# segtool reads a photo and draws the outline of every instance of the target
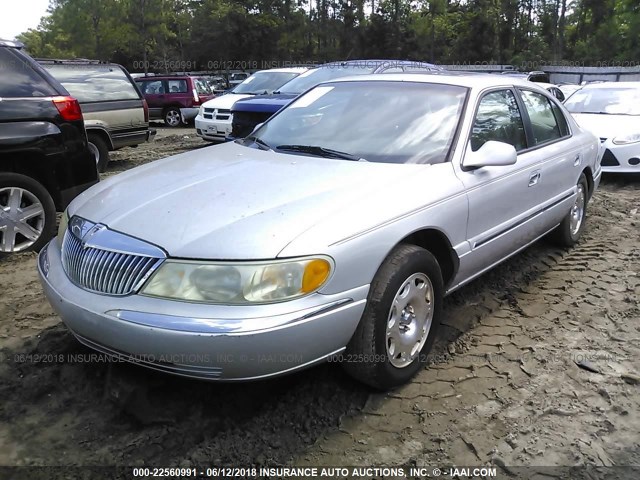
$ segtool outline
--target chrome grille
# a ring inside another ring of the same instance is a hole
[[[72,282],[82,288],[95,292],[113,295],[127,295],[138,289],[164,259],[149,256],[132,254],[109,250],[92,245],[85,244],[68,229],[63,239],[62,252],[62,260],[64,271]]]

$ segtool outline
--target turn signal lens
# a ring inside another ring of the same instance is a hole
[[[330,266],[329,262],[323,259],[315,259],[308,263],[305,268],[302,281],[302,286],[301,291],[305,293],[313,292],[323,284],[329,276],[330,270]]]

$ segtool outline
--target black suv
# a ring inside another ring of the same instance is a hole
[[[69,95],[68,91],[22,50],[22,43],[0,40],[0,256],[15,252],[40,249],[54,234],[56,227],[56,210],[62,211],[75,196],[99,180],[95,161],[88,147],[82,114],[78,101]]]

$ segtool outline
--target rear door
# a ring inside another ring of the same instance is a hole
[[[470,169],[460,168],[458,174],[467,189],[469,205],[469,218],[467,228],[467,239],[469,243],[469,252],[461,259],[459,279],[463,279],[478,275],[530,242],[539,234],[539,225],[535,217],[540,204],[544,202],[545,193],[540,187],[543,159],[539,153],[530,150],[527,142],[526,121],[517,92],[509,87],[484,92],[477,105],[472,130],[468,135],[466,155],[478,150],[486,141],[493,140],[513,145],[518,153],[515,165],[485,167]]]
[[[153,118],[162,118],[162,115],[165,102],[165,87],[164,82],[160,79],[141,79],[136,81],[148,104],[150,116]]]
[[[582,140],[572,137],[565,117],[558,105],[544,94],[521,87],[519,91],[524,107],[524,114],[528,118],[530,155],[538,156],[540,160],[539,200],[542,207],[548,210],[572,197],[577,181],[586,161],[584,157]],[[546,219],[550,229],[558,219],[551,215]]]
[[[194,95],[189,87],[189,83],[186,78],[177,78],[173,79],[165,79],[166,89],[165,106],[178,106],[182,108],[192,107],[194,102]]]

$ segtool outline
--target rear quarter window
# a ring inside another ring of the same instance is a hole
[[[102,65],[47,64],[43,66],[81,103],[135,99],[140,99],[138,91],[121,68],[113,65]]]
[[[9,48],[0,48],[0,98],[32,97],[55,96],[59,93],[46,81],[44,77],[32,68],[27,59],[23,58],[18,54],[13,53]]]
[[[168,93],[188,93],[188,88],[187,81],[183,79],[178,79],[174,80],[167,80],[168,88]]]

